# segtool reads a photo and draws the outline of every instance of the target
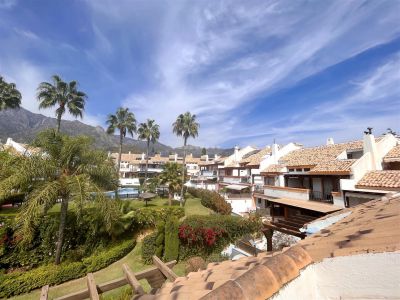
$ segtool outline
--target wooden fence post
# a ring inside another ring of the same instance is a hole
[[[99,300],[99,297],[95,281],[93,275],[93,273],[88,273],[87,276],[87,284],[89,292],[90,299],[93,300]]]
[[[123,264],[123,270],[125,274],[127,280],[131,286],[134,294],[136,293],[140,295],[144,295],[144,291],[142,287],[139,282],[130,268],[127,264]]]
[[[163,274],[165,276],[172,282],[178,277],[171,269],[156,256],[155,255],[151,258],[153,258],[153,262],[155,265]]]
[[[45,285],[47,286],[43,286],[41,290],[40,300],[46,300],[48,299],[48,295],[49,285]]]

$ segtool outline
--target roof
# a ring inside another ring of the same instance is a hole
[[[272,164],[265,168],[266,169],[261,170],[261,173],[282,173],[284,171],[285,165],[279,164]]]
[[[312,258],[316,262],[328,257],[346,256],[364,253],[369,253],[392,252],[400,250],[400,232],[397,225],[400,224],[400,193],[388,197],[384,197],[361,204],[354,207],[343,210],[343,212],[350,211],[351,214],[334,224],[299,242],[299,245],[303,247]]]
[[[251,155],[246,158],[242,159],[240,162],[240,164],[245,164],[249,166],[255,166],[259,165],[266,155],[272,154],[271,153],[271,148],[269,147],[267,147],[263,149],[258,151],[257,153]]]
[[[287,166],[311,166],[316,165],[320,163],[324,163],[328,161],[335,160],[339,154],[346,150],[352,150],[363,149],[363,141],[359,140],[361,141],[356,141],[344,143],[314,147],[295,150],[282,157],[279,161]]]
[[[272,199],[268,198],[268,201],[276,203],[305,209],[319,212],[324,213],[329,213],[337,211],[342,209],[341,207],[330,204],[314,201],[308,201],[295,199],[283,198]]]
[[[332,160],[320,163],[310,170],[309,174],[321,174],[321,173],[325,174],[329,173],[334,174],[350,174],[351,170],[351,166],[356,162],[356,159],[352,159],[340,160],[334,159],[336,160]]]
[[[213,299],[265,299],[270,297],[280,290],[287,283],[299,276],[301,270],[312,264],[319,262],[326,258],[345,256],[367,253],[395,252],[400,250],[400,232],[397,227],[400,222],[400,194],[375,200],[344,210],[351,213],[333,224],[306,238],[295,245],[280,252],[270,253],[261,253],[256,257],[245,257],[235,261],[226,261],[218,263],[209,263],[206,270],[190,273],[185,277],[179,277],[175,281],[164,284],[157,294],[138,296],[134,299],[200,299],[204,300]],[[323,218],[329,218],[329,215]]]
[[[398,145],[393,148],[386,154],[384,158],[384,162],[400,162],[400,145]]]
[[[400,190],[400,170],[383,170],[379,171],[371,171],[365,174],[357,184],[356,183],[356,188],[376,189],[393,190]]]
[[[229,185],[228,185],[224,188],[228,189],[241,191],[242,190],[248,188],[248,186],[241,185],[231,184]]]

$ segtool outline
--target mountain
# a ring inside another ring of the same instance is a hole
[[[50,128],[56,128],[56,119],[39,114],[33,113],[23,108],[13,110],[6,110],[0,111],[0,141],[4,144],[9,137],[18,142],[25,143],[30,143],[35,137],[38,132]],[[70,135],[86,135],[92,137],[96,147],[107,151],[117,151],[119,142],[119,136],[108,135],[101,126],[91,126],[78,121],[74,121],[62,120],[61,127],[61,131]],[[134,153],[143,153],[146,149],[146,142],[129,138],[124,139],[124,151],[131,151]],[[183,151],[181,147],[175,148],[159,143],[155,143],[150,149],[155,152],[159,152],[166,155],[167,154],[175,152],[182,154]],[[209,155],[220,154],[224,155],[233,152],[228,149],[211,148],[206,150]],[[188,153],[193,153],[194,156],[200,156],[202,148],[195,146],[188,146]]]

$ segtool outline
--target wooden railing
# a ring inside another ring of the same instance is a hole
[[[153,256],[153,262],[155,266],[144,271],[133,273],[129,266],[124,263],[122,267],[125,277],[121,277],[101,284],[96,284],[92,273],[87,273],[87,288],[67,295],[56,298],[53,300],[81,300],[89,298],[92,300],[99,300],[99,294],[116,289],[128,284],[132,287],[133,294],[141,295],[145,294],[144,290],[138,280],[146,279],[152,289],[153,293],[162,287],[166,279],[173,281],[178,277],[171,268],[176,264],[176,260],[166,263],[162,262],[157,256]],[[45,285],[41,291],[40,300],[48,300],[49,285]]]

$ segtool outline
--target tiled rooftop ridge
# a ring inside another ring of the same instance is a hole
[[[200,299],[204,300],[215,299],[265,299],[271,296],[276,292],[285,284],[298,276],[301,269],[312,263],[312,259],[302,247],[297,246],[286,249],[279,253],[269,254],[262,253],[255,257],[248,257],[242,258],[236,261],[224,261],[220,263],[210,263],[206,270],[190,273],[185,277],[180,277],[173,282],[166,283],[155,295],[148,295],[138,296],[133,299],[172,299],[181,300]]]

